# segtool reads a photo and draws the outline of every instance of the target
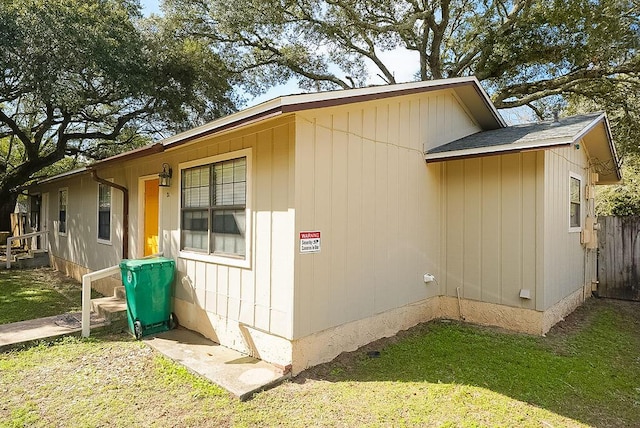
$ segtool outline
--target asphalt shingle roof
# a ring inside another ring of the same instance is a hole
[[[493,130],[483,131],[431,149],[427,154],[443,153],[464,150],[486,148],[497,146],[506,146],[498,148],[501,150],[509,150],[509,145],[525,145],[530,143],[566,140],[571,139],[577,135],[603,113],[591,113],[587,114],[563,118],[558,121],[548,121],[536,123],[516,125]]]

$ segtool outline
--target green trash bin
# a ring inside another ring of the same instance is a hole
[[[123,259],[120,264],[122,279],[126,293],[128,323],[130,330],[138,340],[146,335],[167,331],[175,326],[175,318],[171,311],[171,286],[173,282],[175,267],[174,260],[162,257],[133,260]]]

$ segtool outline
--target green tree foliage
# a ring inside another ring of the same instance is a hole
[[[194,37],[176,37],[174,29],[157,20],[146,21],[141,19],[138,2],[133,0],[0,0],[0,69],[3,73],[0,84],[0,200],[7,202],[0,209],[0,229],[5,228],[6,212],[12,210],[11,201],[15,202],[15,188],[41,175],[42,170],[71,155],[79,159],[101,158],[139,145],[150,140],[144,137],[170,128],[179,129],[233,111],[235,107],[228,73],[220,60],[206,44]]]
[[[596,199],[596,215],[602,215],[623,216],[640,215],[640,158],[636,155],[626,157],[625,162],[622,168],[623,174],[623,183],[616,185],[605,186],[599,188]]]
[[[637,73],[640,65],[636,52],[640,38],[637,0],[567,0],[545,1],[521,0],[323,0],[237,0],[232,7],[220,0],[166,0],[167,15],[182,22],[188,32],[208,35],[212,40],[223,43],[240,70],[251,71],[261,67],[276,72],[276,79],[297,75],[302,85],[345,88],[366,85],[370,80],[364,65],[372,65],[385,83],[395,83],[395,77],[379,53],[401,47],[417,53],[417,78],[421,80],[469,75],[474,75],[492,85],[496,105],[500,108],[522,106],[547,96],[589,89],[583,83],[605,78],[612,79],[621,73]],[[268,73],[262,73],[259,78],[268,79]]]
[[[390,64],[385,62],[383,52],[403,48],[416,54],[416,80],[475,75],[484,83],[498,108],[530,106],[540,118],[550,113],[546,106],[564,102],[572,95],[590,98],[608,97],[611,92],[627,87],[630,79],[636,81],[640,68],[640,57],[637,52],[640,41],[639,0],[252,0],[236,0],[231,7],[221,0],[165,0],[166,16],[182,25],[186,34],[206,35],[236,69],[245,73],[249,91],[259,92],[270,86],[295,77],[301,87],[313,90],[356,87],[370,84],[397,83]],[[621,123],[632,124],[639,107],[636,103],[629,106],[633,113]],[[638,128],[631,128],[636,135]]]

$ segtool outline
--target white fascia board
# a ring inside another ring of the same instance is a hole
[[[579,132],[573,137],[574,141],[578,141],[582,138],[594,128],[600,122],[606,117],[605,113],[603,113],[597,117],[591,122],[587,125]]]
[[[217,129],[223,128],[227,126],[232,125],[237,122],[241,122],[255,116],[260,116],[270,111],[279,109],[282,105],[282,98],[277,98],[223,117],[203,125],[183,132],[167,138],[160,142],[165,146],[169,146],[184,140],[192,139],[204,134],[209,134]]]
[[[384,85],[361,88],[282,96],[221,118],[200,126],[162,140],[163,146],[173,146],[183,141],[196,139],[201,136],[214,133],[218,130],[231,128],[238,124],[245,123],[253,118],[258,119],[288,111],[301,110],[309,108],[308,106],[317,103],[345,100],[353,98],[355,103],[359,97],[369,97],[379,95],[388,95],[398,92],[435,88],[445,88],[463,84],[471,84],[476,88],[479,95],[484,101],[488,109],[490,109],[498,122],[505,126],[503,119],[478,81],[474,76],[426,81],[422,81],[388,85]],[[301,106],[298,110],[295,106]]]
[[[427,162],[432,161],[438,161],[449,160],[464,157],[478,157],[490,155],[498,155],[502,153],[519,152],[523,151],[540,150],[552,147],[564,146],[571,145],[576,140],[558,139],[546,140],[542,142],[530,142],[518,144],[509,144],[459,150],[429,154],[424,155]]]
[[[282,96],[282,106],[288,106],[313,102],[333,100],[337,100],[345,98],[351,98],[363,96],[393,93],[409,90],[441,86],[445,87],[455,85],[462,83],[474,83],[482,92],[490,104],[491,102],[475,77],[463,77],[424,81],[411,82],[388,85],[370,86],[368,87],[340,90]]]
[[[77,169],[69,171],[50,177],[40,180],[38,180],[35,184],[39,185],[40,184],[44,184],[59,180],[70,177],[76,175],[82,174],[87,172],[87,168],[86,167],[82,167]]]

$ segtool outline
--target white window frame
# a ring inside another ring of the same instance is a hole
[[[96,234],[97,242],[103,244],[112,245],[112,227],[113,225],[111,219],[112,219],[113,197],[113,188],[110,186],[101,183],[97,183],[97,198],[96,221]],[[100,189],[102,185],[107,188],[109,192],[109,239],[104,239],[99,236],[100,230]]]
[[[253,168],[252,149],[248,148],[223,154],[181,163],[178,166],[178,187],[179,195],[178,214],[179,224],[178,236],[180,237],[179,248],[182,248],[182,170],[226,161],[244,157],[246,158],[246,195],[245,216],[246,220],[245,239],[245,253],[244,257],[229,255],[209,254],[205,254],[194,251],[179,249],[179,257],[183,259],[199,261],[244,268],[250,268],[252,256],[252,196],[253,192],[252,185],[252,176]]]
[[[69,229],[69,194],[68,187],[58,188],[57,199],[57,204],[56,227],[56,233],[60,236],[67,236]],[[61,206],[60,201],[62,192],[66,192],[65,220],[65,232],[60,231],[60,222],[61,222],[60,218]]]
[[[574,172],[570,172],[569,177],[568,184],[569,182],[568,197],[569,201],[568,205],[569,213],[568,211],[569,232],[581,232],[584,219],[583,218],[583,188],[583,181],[582,176]],[[571,207],[573,203],[571,200],[571,187],[572,179],[578,180],[579,196],[579,226],[571,226]]]

